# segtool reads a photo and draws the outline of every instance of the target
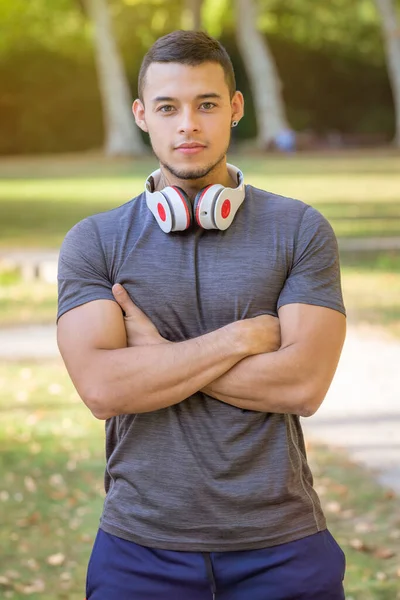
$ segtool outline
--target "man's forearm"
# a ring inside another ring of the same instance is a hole
[[[179,343],[168,342],[160,344],[111,350],[96,350],[82,367],[85,371],[85,384],[81,390],[77,387],[87,405],[98,418],[103,419],[120,414],[148,412],[166,407],[180,402],[222,375],[249,354],[246,344],[228,328],[222,328],[203,336]]]
[[[264,412],[285,413],[298,414],[302,416],[308,416],[314,412],[322,401],[329,387],[334,371],[327,369],[316,369],[316,363],[308,357],[302,359],[300,350],[294,345],[274,352],[247,357],[239,362],[223,375],[205,387],[202,391],[216,399],[239,408]]]

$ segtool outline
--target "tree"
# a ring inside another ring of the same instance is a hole
[[[396,130],[394,142],[397,147],[400,147],[400,23],[397,14],[394,0],[376,0],[377,8],[381,18],[387,61],[387,66],[392,89],[395,108],[396,122]]]
[[[258,146],[263,149],[277,143],[280,137],[287,135],[291,130],[286,116],[284,103],[282,98],[281,85],[273,57],[265,40],[256,27],[256,15],[254,0],[236,0],[236,33],[237,41],[245,66],[253,96],[258,126]]]
[[[201,29],[202,23],[202,14],[201,16],[202,8],[202,0],[185,0],[185,4],[183,14],[184,28],[185,26],[189,29],[197,31]]]
[[[110,13],[106,0],[84,0],[84,6],[94,28],[94,44],[99,84],[103,108],[103,116],[105,131],[105,152],[109,155],[138,155],[144,152],[144,144],[134,121],[131,110],[132,99],[127,78],[124,69],[122,60],[113,34]]]

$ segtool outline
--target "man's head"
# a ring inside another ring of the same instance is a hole
[[[137,124],[149,134],[153,149],[162,167],[176,178],[184,180],[202,180],[225,164],[225,157],[229,144],[232,121],[239,121],[243,114],[243,96],[235,88],[235,78],[231,61],[226,51],[220,43],[203,32],[187,31],[176,31],[157,40],[144,57],[139,75],[139,99],[135,100],[133,110]]]

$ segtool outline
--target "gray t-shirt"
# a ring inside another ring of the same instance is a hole
[[[243,411],[199,392],[176,405],[152,412],[117,416],[106,421],[106,496],[100,527],[107,532],[148,547],[186,551],[221,551],[255,549],[296,540],[327,528],[307,461],[300,420],[296,415]],[[278,307],[291,303],[303,303],[328,307],[344,313],[340,281],[337,244],[331,227],[318,211],[299,201],[275,195],[247,185],[245,200],[227,231],[206,231],[195,226],[187,231],[168,234],[162,232],[146,205],[144,194],[113,210],[92,216],[78,223],[67,235],[62,246],[59,264],[59,317],[70,309],[97,299],[113,299],[111,288],[116,281],[125,286],[133,301],[148,315],[162,336],[171,341],[181,341],[202,335],[237,320],[264,314],[277,315]]]

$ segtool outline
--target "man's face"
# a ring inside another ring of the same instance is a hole
[[[149,134],[153,150],[160,163],[174,175],[181,179],[199,179],[205,177],[213,168],[224,160],[230,140],[231,124],[233,120],[240,120],[243,114],[243,98],[241,92],[236,92],[231,102],[229,90],[223,69],[218,63],[207,62],[194,67],[177,63],[152,63],[146,73],[142,104],[139,99],[134,102],[133,109],[137,124]]]

